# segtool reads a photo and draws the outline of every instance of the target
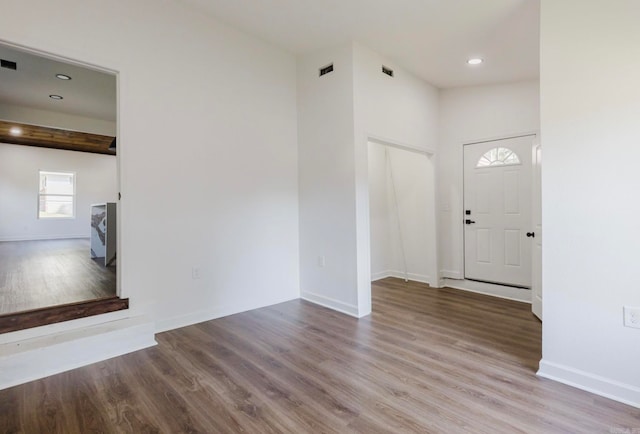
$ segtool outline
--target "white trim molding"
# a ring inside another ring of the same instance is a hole
[[[430,157],[436,154],[434,150],[425,146],[415,146],[411,144],[399,142],[398,141],[383,137],[368,133],[365,133],[366,141],[401,149],[422,154],[425,154]]]
[[[81,234],[59,235],[38,235],[34,236],[24,235],[0,237],[0,242],[19,241],[28,241],[49,240],[72,239],[89,239],[91,234],[87,233],[88,234]]]
[[[531,304],[531,291],[530,289],[507,286],[483,282],[474,281],[463,279],[452,279],[446,278],[441,280],[440,287],[447,287],[496,297],[506,299],[527,303]]]
[[[462,272],[455,270],[440,270],[440,274],[443,280],[444,279],[446,278],[451,279],[464,279]]]
[[[80,328],[34,338],[6,343],[0,345],[0,390],[77,368],[156,345],[153,322],[145,316],[119,320],[84,328]]]
[[[640,408],[640,388],[636,387],[567,366],[547,361],[543,359],[540,363],[537,375],[541,377],[556,381],[583,390],[638,408]]]
[[[367,315],[360,315],[357,306],[349,304],[321,295],[313,293],[306,291],[302,291],[300,298],[309,302],[334,310],[356,318],[360,318]]]
[[[386,278],[390,277],[402,279],[406,279],[412,281],[423,283],[433,286],[433,280],[430,276],[414,273],[405,273],[401,271],[395,270],[387,270],[380,272],[372,273],[371,278],[372,282]]]
[[[163,319],[156,322],[155,329],[156,333],[158,333],[212,320],[248,311],[278,304],[298,299],[298,297],[286,297],[281,299],[257,301],[249,299],[243,302],[230,305],[220,306],[216,308],[197,311],[189,314],[180,316]]]
[[[384,279],[385,278],[392,277],[391,271],[387,270],[383,271],[377,272],[371,274],[371,282],[375,282],[375,281]]]
[[[538,130],[528,131],[516,133],[506,133],[495,136],[484,137],[465,140],[462,141],[462,146],[466,145],[482,143],[511,139],[524,137],[535,136],[539,138],[540,134]]]

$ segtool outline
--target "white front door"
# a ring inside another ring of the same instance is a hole
[[[541,147],[540,143],[536,143],[533,149],[533,182],[532,187],[533,193],[532,210],[534,233],[535,237],[533,241],[532,252],[532,312],[542,321],[542,222],[541,189]]]
[[[532,143],[535,136],[526,136],[464,145],[464,217],[465,263],[465,278],[474,280],[531,288],[531,201],[531,173]]]

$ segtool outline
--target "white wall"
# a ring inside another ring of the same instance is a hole
[[[391,211],[394,211],[391,207],[393,197],[389,197],[389,181],[388,165],[384,145],[369,142],[368,152],[369,196],[370,224],[371,280],[377,280],[389,276],[392,267],[393,257],[391,247]]]
[[[37,109],[8,104],[0,103],[0,120],[13,121],[21,123],[41,126],[110,136],[116,136],[117,132],[116,123],[99,119],[85,117],[63,113]]]
[[[232,29],[179,2],[142,0],[134,2],[117,0],[106,3],[65,0],[54,3],[36,0],[28,2],[11,1],[6,7],[12,13],[0,15],[0,39],[106,67],[119,72],[119,152],[121,180],[119,263],[122,295],[130,298],[131,310],[149,314],[161,330],[299,297],[296,111],[296,65],[292,54]],[[192,266],[200,267],[202,279],[192,280]]]
[[[416,77],[392,61],[360,44],[356,43],[353,47],[356,138],[360,141],[365,138],[364,148],[366,149],[367,135],[422,150],[435,152],[438,141],[438,101],[439,89]],[[394,70],[394,77],[390,77],[382,73],[381,68],[382,64]]]
[[[442,277],[460,279],[464,277],[463,261],[464,257],[463,244],[463,144],[485,139],[497,138],[539,130],[539,85],[537,81],[448,89],[440,90],[440,140],[437,157],[439,240],[439,258]]]
[[[358,291],[359,308],[361,312],[370,312],[370,284],[371,276],[369,208],[368,145],[370,139],[434,153],[437,146],[438,130],[438,89],[412,75],[394,62],[355,42],[353,46],[354,82],[354,120],[356,196]],[[435,206],[429,206],[427,210],[427,219],[424,228],[427,232],[427,237],[434,242],[429,244],[428,268],[437,271],[436,260],[436,245]],[[428,185],[429,197],[435,197],[435,175],[433,172]],[[394,70],[394,77],[390,77],[382,73],[382,65]]]
[[[387,276],[399,277],[433,284],[436,271],[435,245],[436,241],[429,229],[435,225],[433,209],[435,204],[433,183],[434,171],[433,162],[427,155],[370,142],[368,147],[369,163],[369,179],[371,250],[371,279],[376,280]]]
[[[0,241],[49,239],[62,238],[90,237],[90,204],[117,201],[117,173],[115,156],[0,143],[0,195],[2,202],[0,206]],[[39,170],[76,172],[76,214],[74,219],[38,219]]]
[[[359,44],[355,43],[298,57],[299,166],[300,178],[300,264],[302,297],[357,316],[367,315],[371,312],[370,295],[371,266],[370,262],[369,189],[367,145],[370,137],[420,149],[434,150],[437,138],[437,89],[414,77],[393,63]],[[318,69],[333,62],[336,70],[325,77],[318,77]],[[381,73],[382,64],[394,68],[396,77],[391,78]],[[325,267],[319,266],[318,257],[325,257]],[[431,227],[432,237],[435,240],[435,227]]]
[[[346,45],[298,57],[298,111],[300,230],[300,285],[303,298],[358,316],[358,302],[356,289],[355,184],[353,141],[353,83],[352,46]],[[319,77],[319,68],[334,63],[334,72]]]
[[[541,131],[543,155],[543,312],[543,360],[540,367],[540,374],[640,406],[640,330],[623,327],[623,305],[640,306],[638,267],[638,247],[640,243],[638,192],[640,185],[637,166],[640,159],[640,130],[637,123],[640,118],[640,59],[636,54],[640,45],[639,12],[637,0],[619,0],[612,2],[596,2],[543,0],[541,20]]]

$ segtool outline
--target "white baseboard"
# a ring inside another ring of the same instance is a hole
[[[371,280],[372,282],[383,279],[389,277],[391,277],[391,272],[387,270],[388,271],[383,271],[372,273],[371,274]]]
[[[440,270],[440,274],[444,280],[446,278],[451,279],[464,279],[462,272],[454,270]]]
[[[58,235],[35,235],[31,236],[27,235],[13,236],[8,236],[0,237],[0,242],[11,241],[30,241],[47,240],[70,239],[75,239],[90,238],[90,234],[85,234]]]
[[[297,299],[300,298],[296,296],[273,300],[258,302],[251,300],[244,303],[239,303],[232,305],[227,305],[212,309],[203,310],[185,315],[165,319],[157,321],[155,327],[156,334],[158,333],[216,319],[231,315],[265,307]]]
[[[528,289],[512,287],[462,279],[460,280],[446,278],[441,280],[440,285],[441,286],[483,294],[506,299],[527,303],[531,303],[531,290]]]
[[[77,368],[156,345],[153,323],[149,318],[142,316],[105,323],[91,327],[81,328],[24,340],[0,344],[0,390]]]
[[[306,291],[301,291],[301,298],[312,303],[346,314],[353,317],[359,318],[363,315],[359,315],[358,308],[357,306],[349,304],[321,295],[313,293]]]
[[[383,279],[388,277],[392,277],[396,278],[403,279],[407,278],[409,280],[429,284],[431,287],[433,283],[431,277],[427,275],[423,275],[415,273],[405,273],[401,271],[393,270],[388,270],[380,272],[372,273],[371,278],[371,282]]]
[[[463,279],[455,279],[445,278],[440,280],[437,284],[433,282],[430,276],[408,273],[406,276],[409,280],[428,284],[432,287],[436,288],[446,287],[468,291],[526,303],[531,303],[531,291],[527,289],[511,287],[482,282],[471,281]],[[399,271],[388,270],[383,272],[373,273],[371,278],[372,282],[390,277],[405,279],[405,274]]]
[[[549,379],[596,394],[640,409],[640,388],[635,387],[587,372],[559,364],[543,360],[540,363],[537,375],[541,377]]]
[[[402,279],[406,278],[409,280],[418,282],[428,284],[431,286],[432,282],[432,280],[430,276],[413,273],[407,273],[406,276],[404,272],[395,271],[397,272],[393,272],[392,277],[400,278]]]

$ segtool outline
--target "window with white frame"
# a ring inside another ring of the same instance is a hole
[[[38,217],[42,219],[71,218],[75,218],[75,174],[72,172],[39,171],[39,184]]]

